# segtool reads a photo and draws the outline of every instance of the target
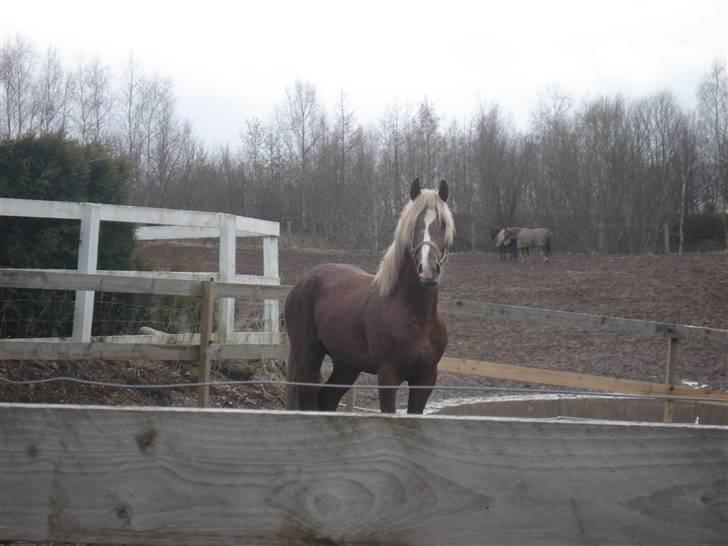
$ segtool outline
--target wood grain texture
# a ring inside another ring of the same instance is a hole
[[[325,536],[341,545],[406,545],[429,546],[468,545],[725,545],[728,536],[727,491],[728,431],[727,427],[375,415],[369,416],[159,408],[117,408],[0,404],[0,537],[10,540],[176,544],[303,545]]]

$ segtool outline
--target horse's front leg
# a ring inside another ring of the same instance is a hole
[[[399,373],[393,370],[391,366],[386,365],[379,368],[377,374],[378,378],[378,382],[381,387],[390,387],[388,388],[379,388],[379,394],[380,408],[382,413],[396,413],[396,400],[397,388],[391,387],[398,387],[402,382],[403,378]]]
[[[436,382],[437,376],[437,370],[436,365],[432,367],[414,377],[409,379],[408,383],[410,387],[408,402],[408,414],[422,414]]]
[[[349,389],[349,387],[324,387],[322,386],[318,393],[318,409],[321,411],[336,411],[341,399]],[[328,385],[353,385],[356,381],[360,373],[358,370],[351,369],[344,364],[340,362],[335,361],[333,371],[326,383]]]

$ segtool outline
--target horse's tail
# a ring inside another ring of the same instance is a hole
[[[546,256],[551,255],[552,251],[552,240],[554,237],[554,233],[550,228],[547,232],[545,248],[546,250]]]
[[[286,373],[288,383],[286,393],[286,408],[290,410],[314,410],[318,408],[316,400],[318,389],[291,384],[292,383],[320,383],[320,368],[325,352],[318,338],[314,313],[314,304],[315,294],[311,293],[310,283],[305,280],[300,280],[289,293],[286,299],[284,307],[285,320],[289,343],[289,352]]]
[[[291,384],[297,382],[297,374],[295,357],[293,348],[289,343],[289,352],[286,370],[286,378],[287,382],[286,389],[286,410],[294,410],[298,409],[298,403],[299,397],[296,385]]]
[[[292,383],[297,382],[299,376],[295,350],[296,342],[296,324],[289,324],[289,318],[293,319],[293,315],[298,315],[300,306],[295,286],[288,295],[284,304],[284,312],[286,327],[288,333],[289,349],[288,358],[286,364],[286,410],[295,410],[300,409],[300,395],[298,387]]]

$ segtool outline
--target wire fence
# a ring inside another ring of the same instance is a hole
[[[457,385],[437,384],[433,386],[421,385],[393,385],[359,384],[352,385],[344,384],[303,382],[263,379],[237,380],[160,384],[131,384],[92,380],[63,376],[28,380],[16,380],[0,377],[0,383],[11,385],[35,385],[64,382],[92,386],[123,389],[150,390],[195,388],[203,386],[217,387],[224,386],[269,386],[286,387],[290,386],[324,388],[352,388],[364,390],[396,390],[402,388],[412,390],[467,391],[476,392],[501,392],[525,394],[604,397],[609,398],[619,397],[623,398],[653,400],[676,400],[696,402],[706,402],[705,397],[677,395],[647,394],[635,394],[615,392],[601,392],[597,391],[517,387],[473,385]]]
[[[94,304],[94,315],[92,335],[99,336],[130,335],[137,334],[140,328],[145,326],[168,333],[175,334],[196,332],[199,328],[201,309],[199,298],[194,297],[135,294],[121,294],[97,292]],[[0,338],[56,338],[69,337],[72,333],[75,295],[72,291],[14,289],[0,289]],[[235,329],[239,331],[262,331],[264,322],[264,304],[259,299],[236,299],[236,318]]]

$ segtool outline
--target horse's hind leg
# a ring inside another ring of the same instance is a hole
[[[349,387],[320,387],[318,394],[318,409],[321,411],[336,411],[341,399],[349,389]],[[332,372],[326,383],[328,385],[353,385],[359,376],[360,372],[334,362],[334,367]]]
[[[323,346],[316,340],[311,340],[306,343],[302,343],[298,340],[290,339],[290,346],[287,378],[289,382],[306,383],[320,383],[320,369],[325,353]],[[289,385],[287,397],[287,409],[314,411],[318,409],[317,398],[318,386],[309,386]]]

